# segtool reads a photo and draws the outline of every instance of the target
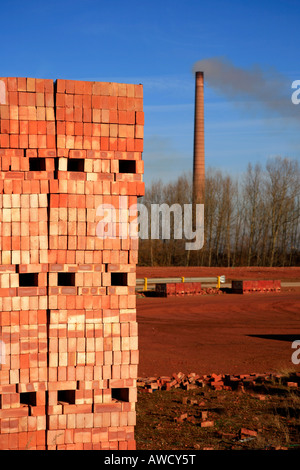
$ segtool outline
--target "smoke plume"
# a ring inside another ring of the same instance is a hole
[[[282,117],[300,120],[300,106],[296,106],[292,103],[291,98],[292,94],[291,81],[274,69],[271,68],[263,70],[260,66],[254,66],[249,70],[247,70],[237,67],[228,60],[222,57],[213,57],[215,58],[204,59],[196,62],[193,67],[193,74],[201,70],[204,74],[204,79],[208,86],[220,94],[252,108],[259,106],[261,110],[271,112],[272,115],[276,114]]]

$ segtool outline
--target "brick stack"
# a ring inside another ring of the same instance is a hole
[[[232,292],[238,294],[256,293],[281,292],[281,280],[232,280]]]
[[[101,204],[109,204],[119,210],[120,196],[125,196],[128,206],[137,202],[137,197],[143,194],[142,172],[143,126],[143,98],[141,85],[57,80],[55,88],[50,80],[0,78],[0,154],[1,158],[0,199],[1,227],[0,294],[0,338],[5,346],[5,363],[0,366],[0,449],[135,449],[134,431],[138,353],[135,301],[135,273],[138,245],[137,239],[123,236],[129,220],[128,212],[117,212],[117,238],[101,238],[95,234],[100,218],[96,211]]]
[[[203,293],[200,282],[181,282],[176,283],[156,283],[156,295],[163,297],[177,296],[194,295],[198,295]]]

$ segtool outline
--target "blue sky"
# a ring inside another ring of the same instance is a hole
[[[299,34],[300,2],[296,0],[252,1],[243,2],[236,0],[210,2],[198,0],[162,0],[158,1],[114,0],[56,1],[46,2],[28,0],[1,3],[1,76],[20,76],[142,83],[144,88],[145,134],[144,148],[145,184],[158,177],[165,181],[176,179],[183,171],[192,171],[193,149],[194,90],[193,64],[200,60],[222,56],[237,68],[247,71],[254,67],[269,72],[271,89],[276,97],[276,83],[272,84],[272,76],[279,74],[285,79],[285,96],[288,101],[292,92],[290,88],[292,81],[300,79]],[[249,162],[264,164],[269,157],[276,155],[286,156],[300,160],[300,104],[299,117],[290,119],[268,110],[253,98],[229,96],[205,83],[205,137],[206,167],[219,168],[230,174],[238,175],[245,170]]]

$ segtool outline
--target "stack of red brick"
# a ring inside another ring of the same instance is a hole
[[[127,196],[128,206],[137,202],[137,196],[143,195],[143,98],[141,85],[59,80],[55,84],[50,80],[23,78],[2,78],[0,82],[0,257],[0,347],[0,449],[135,449],[134,437],[138,344],[135,302],[135,276],[138,248],[138,240],[130,237],[102,238],[96,232],[100,218],[96,210],[104,203],[119,208],[119,196]],[[121,220],[116,220],[117,236],[122,225],[129,223],[122,211]]]
[[[273,292],[281,292],[281,280],[232,280],[232,292],[242,294],[258,292],[262,293]]]
[[[163,297],[177,296],[194,295],[198,295],[202,293],[201,282],[176,282],[174,283],[156,283],[156,295]]]

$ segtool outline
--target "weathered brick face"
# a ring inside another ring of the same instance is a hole
[[[136,449],[134,436],[138,347],[135,298],[135,279],[138,241],[124,236],[124,220],[116,220],[116,238],[100,238],[96,227],[101,219],[97,212],[100,205],[107,204],[119,209],[119,196],[127,196],[128,206],[137,203],[137,197],[144,194],[142,150],[143,152],[143,85],[61,80],[56,81],[30,78],[0,78],[0,337],[2,348],[0,371],[0,449],[71,449]]]

